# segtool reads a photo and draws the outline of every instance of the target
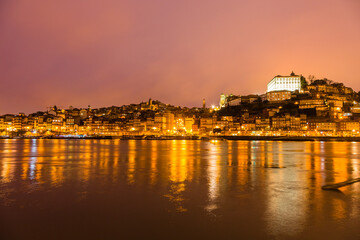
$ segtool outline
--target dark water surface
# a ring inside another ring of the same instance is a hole
[[[360,177],[360,143],[342,142],[277,142],[255,141],[225,141],[215,142],[174,140],[166,141],[74,140],[0,140],[0,240],[15,239],[318,239],[360,239],[360,182],[334,191],[321,190],[322,185]]]

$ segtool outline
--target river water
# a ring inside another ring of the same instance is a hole
[[[360,177],[360,143],[343,142],[220,141],[162,140],[39,140],[4,140],[0,141],[0,240],[15,239],[318,239],[360,239],[360,182],[342,188],[338,191],[321,191],[322,185]]]

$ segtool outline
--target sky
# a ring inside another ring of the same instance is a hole
[[[360,0],[253,0],[249,1],[237,0],[105,0],[15,0],[0,0],[0,114],[11,113],[45,111],[47,107],[55,105],[62,107],[90,107],[118,106],[145,101],[150,98],[178,106],[201,106],[204,97],[208,105],[218,104],[220,93],[230,93],[239,95],[264,93],[268,82],[276,75],[287,75],[293,71],[306,77],[311,74],[319,78],[326,78],[343,83],[356,91],[360,90]]]

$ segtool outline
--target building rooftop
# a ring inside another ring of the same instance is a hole
[[[281,75],[277,75],[273,78],[278,77],[300,77],[303,75],[297,75],[293,72],[291,72],[290,75],[283,75],[285,76]]]

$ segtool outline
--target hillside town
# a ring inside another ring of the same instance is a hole
[[[202,108],[195,107],[191,108],[175,106],[150,99],[145,102],[121,106],[114,106],[94,109],[89,106],[85,108],[74,108],[62,109],[55,106],[51,107],[46,111],[29,114],[20,113],[16,115],[8,114],[0,116],[0,137],[27,137],[31,138],[50,137],[85,137],[140,138],[146,139],[176,136],[189,137],[224,136],[292,136],[296,137],[309,136],[352,137],[360,136],[360,94],[344,84],[325,79],[316,79],[313,75],[307,78],[293,73],[286,76],[276,75],[268,84],[266,93],[259,95],[247,95],[221,94],[218,106],[207,107],[204,99]]]

